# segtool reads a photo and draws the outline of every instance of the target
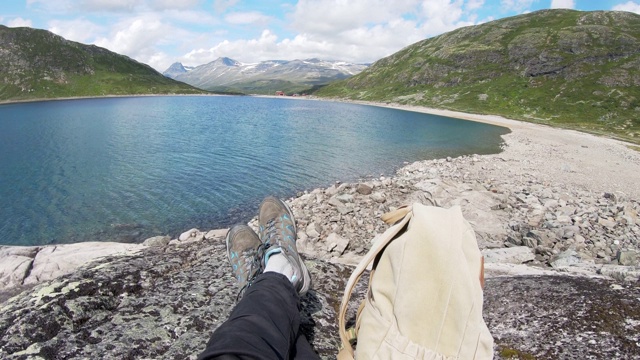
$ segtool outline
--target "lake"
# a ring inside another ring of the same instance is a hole
[[[284,198],[294,196],[297,192],[330,185],[336,181],[353,181],[392,174],[406,162],[471,154],[486,154],[500,152],[501,136],[509,132],[507,128],[408,111],[336,102],[271,98],[219,96],[104,98],[0,105],[0,245],[35,245],[92,241],[114,241],[139,242],[150,236],[168,234],[174,237],[191,228],[212,229],[247,221],[256,214],[259,203],[266,195],[273,194]]]

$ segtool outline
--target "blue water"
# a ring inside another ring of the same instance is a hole
[[[337,180],[348,181],[391,173],[405,162],[474,153],[481,154],[499,152],[500,134],[508,133],[507,129],[478,123],[384,108],[331,102],[245,97],[139,97],[43,102],[0,106],[0,244],[31,245],[88,241],[113,241],[138,242],[158,234],[177,235],[188,228],[212,229],[246,221],[254,216],[260,200],[269,193],[288,198],[303,190],[328,185]]]

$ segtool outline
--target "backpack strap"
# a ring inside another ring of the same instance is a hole
[[[389,224],[396,223],[384,232],[373,245],[355,269],[349,279],[341,302],[340,311],[338,315],[339,331],[340,337],[342,344],[338,356],[338,360],[345,360],[354,359],[354,350],[351,343],[357,333],[357,325],[355,331],[346,329],[346,314],[349,301],[353,290],[366,269],[383,250],[407,224],[412,216],[412,206],[406,206],[383,215],[382,220]],[[358,315],[362,308],[362,304],[358,311]]]

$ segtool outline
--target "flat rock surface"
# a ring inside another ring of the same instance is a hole
[[[220,237],[176,246],[148,248],[136,255],[101,259],[71,274],[41,284],[5,302],[0,310],[0,359],[79,359],[94,358],[117,359],[194,359],[204,347],[212,331],[224,321],[234,306],[237,289],[226,260],[224,240]],[[539,359],[585,359],[640,358],[640,288],[636,285],[619,285],[610,280],[565,276],[500,276],[487,279],[485,293],[485,319],[495,339],[497,359],[514,355]],[[303,320],[302,329],[323,359],[334,359],[338,346],[336,312],[344,287],[352,268],[348,266],[307,259],[314,283],[313,288],[303,299]],[[356,298],[363,298],[365,290],[362,284],[356,290]]]

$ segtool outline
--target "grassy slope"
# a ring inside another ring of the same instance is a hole
[[[334,83],[320,90],[317,95],[324,96],[419,105],[483,114],[494,114],[517,119],[610,135],[640,144],[640,15],[619,12],[599,12],[589,13],[561,10],[532,13],[459,30],[419,42],[377,62],[361,74],[347,80]]]
[[[0,52],[0,79],[5,79],[0,84],[0,100],[22,100],[67,97],[142,94],[201,94],[206,92],[165,77],[148,66],[137,62],[125,56],[119,55],[102,48],[72,42],[46,31],[27,28],[7,28],[0,25],[0,44],[8,51]]]

